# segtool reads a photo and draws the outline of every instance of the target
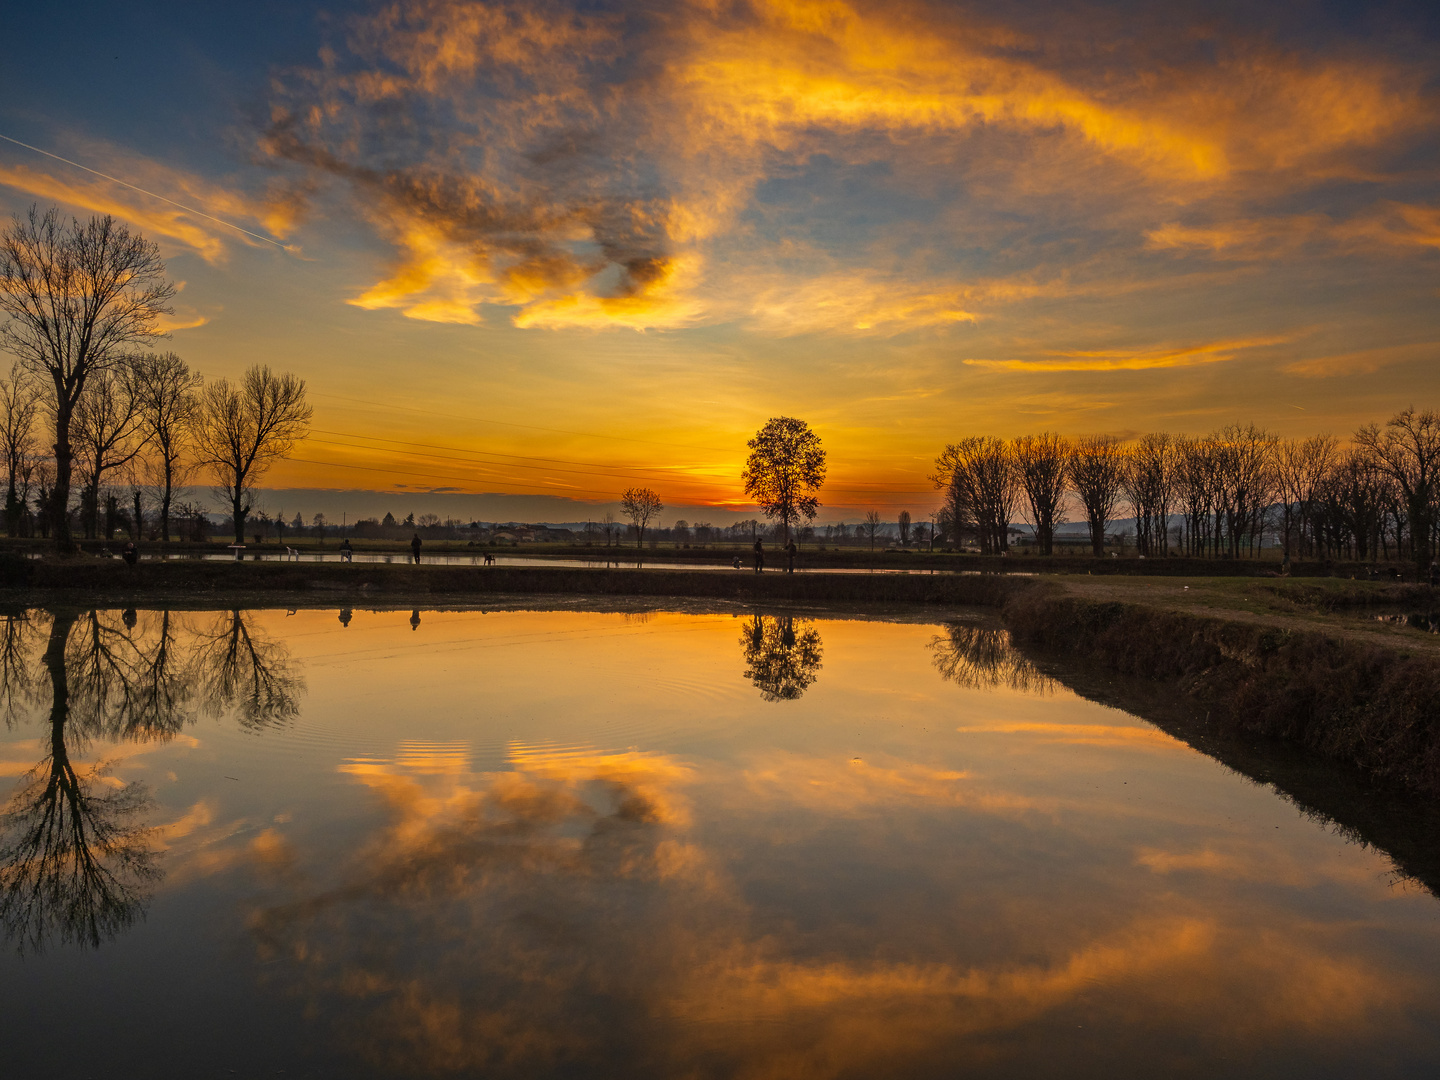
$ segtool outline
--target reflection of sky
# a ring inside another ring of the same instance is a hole
[[[743,619],[724,615],[424,612],[415,631],[408,613],[358,611],[344,628],[332,612],[254,613],[253,631],[288,648],[308,691],[293,724],[252,734],[229,718],[200,720],[166,743],[92,743],[86,760],[113,759],[116,781],[142,780],[153,790],[167,876],[145,921],[97,952],[0,960],[0,1008],[28,1019],[23,1042],[0,1035],[0,1048],[24,1066],[61,1016],[90,1015],[75,1067],[123,1069],[154,1050],[162,1026],[174,1061],[215,1060],[218,1046],[241,1072],[312,1065],[421,1075],[470,1070],[529,1076],[620,1061],[632,1075],[677,1075],[698,1061],[706,1073],[746,1076],[1081,1074],[1130,1071],[1305,1075],[1402,1074],[1435,1059],[1435,898],[1391,881],[1386,861],[1308,822],[1274,796],[1140,722],[1046,684],[1038,696],[1006,688],[1018,663],[997,667],[994,685],[941,678],[934,626],[821,619],[803,623],[823,641],[824,666],[798,699],[768,702],[744,674]],[[44,748],[33,719],[20,721],[0,748],[0,772],[13,777]],[[985,640],[971,655],[1004,660],[1003,641]],[[133,990],[99,1011],[90,1002],[120,985]]]
[[[1166,6],[760,0],[747,4],[523,4],[406,0],[396,4],[34,5],[6,24],[15,48],[0,76],[0,130],[291,246],[296,254],[8,143],[0,147],[0,206],[15,210],[37,200],[122,214],[162,243],[181,292],[175,345],[209,374],[232,374],[258,354],[311,380],[325,434],[273,474],[279,486],[454,488],[611,500],[630,470],[649,469],[669,502],[734,502],[742,438],[778,410],[808,417],[833,449],[830,506],[921,503],[925,462],[962,431],[1208,429],[1240,417],[1292,432],[1351,429],[1435,392],[1436,23],[1420,4]],[[533,456],[496,468],[416,442]],[[604,472],[531,471],[537,456],[599,464]]]

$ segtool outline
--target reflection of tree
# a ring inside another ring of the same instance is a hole
[[[946,634],[937,636],[932,640],[933,662],[943,678],[968,688],[980,689],[1002,687],[1043,695],[1053,689],[1053,682],[1020,654],[1013,646],[1008,631],[956,623],[948,625]]]
[[[817,630],[806,620],[797,620],[789,616],[771,617],[756,615],[740,639],[747,668],[745,674],[762,693],[765,701],[797,700],[816,680],[822,657],[822,642]]]
[[[20,614],[5,615],[0,623],[0,711],[7,729],[26,716],[36,694],[38,681],[33,666],[33,654],[41,639],[40,630],[28,611]]]
[[[72,719],[85,734],[144,739],[169,737],[194,718],[189,704],[194,695],[194,672],[182,642],[180,617],[169,612],[148,613],[143,627],[135,612],[92,611],[80,615],[67,647],[66,662],[70,674]]]
[[[224,612],[199,632],[178,613],[93,611],[55,613],[40,656],[40,620],[13,616],[0,623],[0,707],[9,715],[50,695],[50,740],[47,754],[24,778],[0,818],[0,926],[24,948],[41,949],[48,941],[100,944],[138,919],[158,871],[149,831],[140,819],[151,803],[143,785],[118,785],[104,767],[78,768],[70,760],[77,741],[99,738],[145,741],[168,738],[195,718],[197,703],[216,716],[233,708],[242,725],[258,728],[294,719],[303,685],[284,646],[259,633],[243,612]]]
[[[296,673],[287,648],[260,632],[240,610],[221,613],[212,625],[198,632],[195,665],[198,684],[204,689],[206,710],[215,716],[234,707],[241,725],[254,729],[283,725],[294,720],[299,715],[299,700],[305,688],[303,679]]]
[[[67,645],[77,616],[57,615],[52,622],[42,665],[48,673],[52,695],[48,754],[26,776],[0,818],[0,926],[25,949],[39,950],[52,940],[98,945],[128,927],[142,912],[150,884],[158,877],[155,852],[149,845],[150,832],[138,819],[150,804],[146,788],[136,783],[115,787],[102,764],[82,771],[72,764],[66,738],[71,709]],[[103,663],[92,669],[104,673]]]

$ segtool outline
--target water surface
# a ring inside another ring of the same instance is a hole
[[[0,625],[0,777],[13,789],[4,824],[0,1059],[22,1076],[692,1076],[703,1077],[1042,1076],[1433,1076],[1440,1061],[1440,903],[1371,851],[1141,720],[1075,696],[1010,648],[1004,633],[977,620],[937,625],[793,614],[346,611],[32,611]]]

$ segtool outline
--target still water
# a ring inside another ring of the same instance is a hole
[[[1371,851],[1141,720],[1075,696],[1011,649],[1004,633],[979,621],[929,625],[837,617],[679,613],[284,611],[30,611],[0,624],[0,779],[10,790],[3,827],[0,1058],[9,1077],[626,1076],[630,1077],[1433,1076],[1440,1067],[1440,902]]]

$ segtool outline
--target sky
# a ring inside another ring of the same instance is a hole
[[[821,520],[934,509],[933,460],[945,444],[970,435],[1202,433],[1239,420],[1288,436],[1350,432],[1408,406],[1440,408],[1440,12],[1425,4],[1100,4],[671,0],[628,3],[258,2],[31,5],[9,12],[0,65],[0,137],[0,167],[0,214],[53,205],[80,216],[109,212],[158,243],[179,289],[167,344],[208,377],[233,377],[257,362],[304,377],[315,409],[312,435],[264,479],[270,510],[375,513],[400,506],[467,518],[572,521],[601,515],[628,486],[654,487],[673,516],[723,523],[753,514],[739,481],[748,439],[770,416],[799,416],[819,433],[830,457]]]

